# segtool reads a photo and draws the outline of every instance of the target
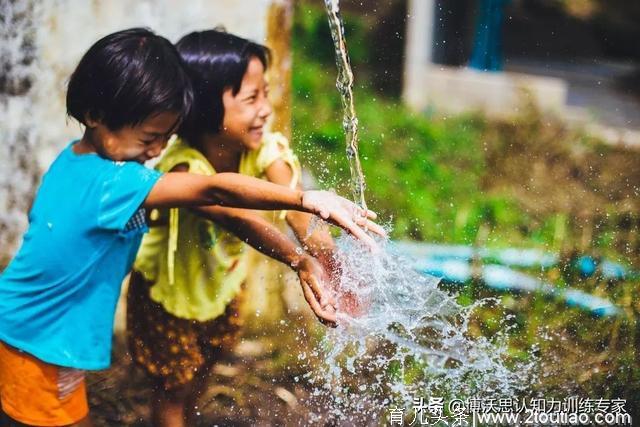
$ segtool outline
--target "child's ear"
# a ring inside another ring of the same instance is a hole
[[[98,126],[99,122],[99,120],[95,119],[90,113],[86,113],[84,119],[84,121],[87,127],[92,128],[94,128]]]

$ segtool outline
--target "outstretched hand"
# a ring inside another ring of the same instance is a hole
[[[325,325],[335,327],[337,323],[336,309],[335,307],[336,303],[329,288],[329,282],[330,278],[317,260],[310,256],[306,256],[295,268],[298,274],[304,295],[307,302],[319,320]]]
[[[371,231],[383,237],[387,236],[385,230],[373,221],[377,216],[374,212],[360,208],[355,204],[329,191],[305,191],[302,198],[302,205],[304,209],[319,216],[324,219],[342,228],[364,243],[373,250],[379,249],[373,238],[366,233],[366,231]]]

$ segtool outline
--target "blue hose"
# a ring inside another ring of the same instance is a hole
[[[437,245],[412,242],[396,242],[392,245],[397,252],[414,259],[414,269],[421,273],[439,277],[450,283],[464,284],[477,277],[490,288],[503,291],[539,293],[563,300],[568,306],[581,308],[598,317],[616,316],[622,314],[622,310],[606,299],[572,288],[559,288],[529,275],[517,271],[503,265],[491,263],[480,266],[475,272],[471,260],[476,259],[490,259],[521,267],[543,266],[548,267],[557,264],[557,257],[540,251],[515,249],[498,250],[478,249],[464,246]],[[604,260],[599,267],[604,277],[620,279],[630,275],[621,265]],[[598,265],[594,258],[580,257],[576,264],[582,275],[594,275]]]

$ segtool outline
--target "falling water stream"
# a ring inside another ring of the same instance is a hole
[[[416,273],[411,267],[413,263],[395,251],[391,243],[381,241],[382,250],[380,254],[373,255],[348,236],[342,236],[337,242],[340,249],[337,262],[340,266],[339,327],[327,332],[322,348],[313,355],[324,362],[324,368],[305,376],[316,386],[315,397],[326,400],[324,406],[330,408],[329,418],[367,424],[386,416],[392,405],[406,407],[420,397],[437,396],[448,399],[515,397],[524,390],[535,371],[535,358],[529,357],[528,363],[515,361],[509,356],[506,341],[512,319],[505,315],[500,332],[489,338],[472,333],[470,325],[475,309],[482,305],[498,303],[495,299],[480,300],[469,306],[459,305],[455,297],[439,288],[437,278]],[[344,115],[343,124],[347,141],[347,156],[350,164],[352,190],[355,201],[364,207],[364,178],[358,157],[357,134],[358,126],[353,97],[353,79],[337,0],[325,0],[338,66],[337,88],[341,96]]]
[[[364,196],[365,181],[358,153],[358,122],[355,110],[353,92],[353,85],[354,77],[351,67],[344,34],[344,27],[340,16],[338,0],[324,0],[328,16],[330,28],[335,50],[338,73],[336,86],[340,94],[343,107],[343,126],[346,136],[346,152],[350,167],[351,183],[352,194],[355,202],[363,208],[367,208]]]

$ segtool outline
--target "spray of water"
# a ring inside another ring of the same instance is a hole
[[[327,332],[321,349],[312,356],[323,361],[324,366],[307,377],[316,386],[314,397],[323,401],[325,407],[330,408],[329,419],[381,419],[392,405],[407,406],[420,396],[437,396],[450,399],[515,397],[522,393],[534,374],[536,363],[533,358],[528,362],[516,362],[509,356],[506,341],[510,319],[505,317],[503,331],[490,338],[472,336],[470,322],[478,306],[498,302],[493,299],[485,299],[468,306],[458,304],[454,296],[438,288],[438,279],[416,273],[406,266],[413,264],[387,244],[382,253],[373,257],[366,249],[349,237],[338,238],[340,272],[339,327]]]

